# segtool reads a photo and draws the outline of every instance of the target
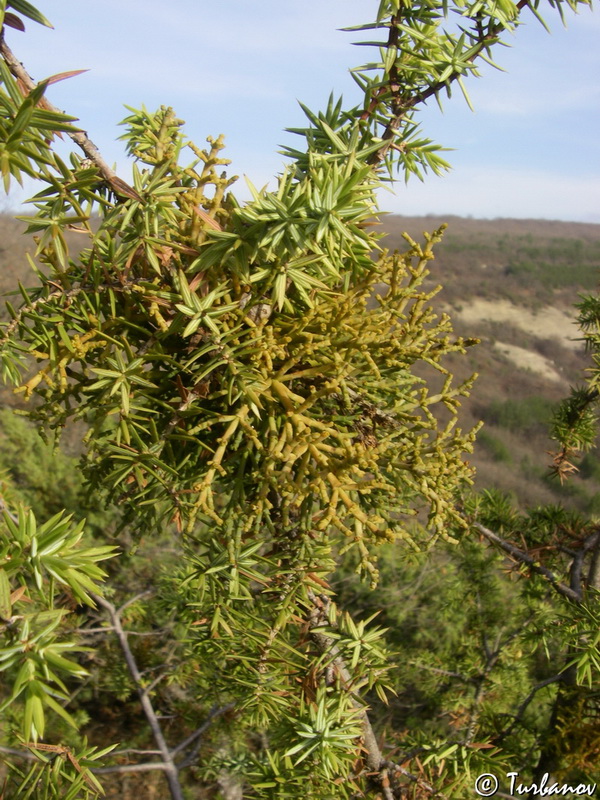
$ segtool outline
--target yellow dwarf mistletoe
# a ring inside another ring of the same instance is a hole
[[[300,167],[294,162],[280,175],[276,191],[254,191],[254,199],[242,207],[228,191],[219,138],[203,151],[187,142],[171,109],[135,113],[126,120],[128,150],[135,156],[134,199],[112,202],[98,188],[101,223],[93,233],[81,203],[76,220],[69,215],[70,196],[57,182],[35,200],[39,215],[30,219],[30,230],[39,232],[42,287],[23,291],[24,303],[4,330],[4,353],[29,352],[26,375],[17,391],[43,398],[32,413],[46,427],[57,428],[71,416],[86,421],[89,479],[131,509],[140,533],[159,523],[172,522],[188,534],[215,537],[223,530],[233,567],[243,542],[258,540],[270,549],[297,536],[359,549],[364,567],[373,571],[373,543],[408,535],[405,518],[425,506],[433,533],[443,533],[455,517],[453,501],[456,490],[470,477],[462,455],[471,440],[455,428],[458,401],[469,385],[455,387],[442,363],[443,356],[465,346],[453,337],[448,318],[435,316],[423,285],[441,230],[428,235],[423,245],[408,239],[406,253],[388,253],[380,248],[375,193],[379,180],[359,142],[333,102],[323,119],[314,118],[307,133],[308,161]],[[51,212],[85,233],[90,242],[75,258],[67,252],[64,238],[44,223]],[[441,376],[434,391],[414,372],[415,365],[426,365]],[[313,129],[327,133],[328,146],[318,150]],[[450,412],[442,425],[434,411],[442,403]],[[183,149],[192,150],[193,162],[179,165]],[[96,171],[81,168],[73,157],[72,175]]]

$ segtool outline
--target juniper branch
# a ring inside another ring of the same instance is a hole
[[[137,192],[117,175],[103,158],[98,148],[83,129],[67,133],[69,137],[78,145],[85,155],[97,168],[100,174],[117,195],[131,198],[141,202],[142,199]],[[37,86],[23,65],[17,58],[1,36],[0,38],[0,53],[12,75],[19,81],[29,93]],[[45,107],[49,110],[56,113],[62,113],[59,109],[45,99]]]
[[[376,168],[380,166],[393,146],[399,127],[408,113],[416,106],[425,102],[433,96],[437,96],[441,90],[446,89],[463,75],[463,71],[455,70],[443,80],[436,81],[425,89],[413,93],[407,98],[399,99],[398,76],[395,65],[390,72],[390,83],[388,87],[392,96],[392,109],[393,115],[386,127],[381,137],[382,145],[369,159],[370,163]],[[472,34],[478,41],[472,47],[473,52],[467,60],[472,63],[485,50],[497,41],[498,37],[504,28],[502,24],[498,24],[486,32],[479,29]],[[397,39],[397,27],[398,15],[393,15],[390,21],[390,30],[387,47],[395,46]],[[515,5],[519,12],[529,4],[529,0],[521,0]],[[375,112],[378,104],[376,102],[369,110],[368,116]]]
[[[529,567],[531,571],[541,575],[546,578],[554,589],[560,594],[570,600],[577,603],[581,602],[581,593],[574,590],[565,584],[558,580],[555,574],[549,569],[536,562],[534,558],[524,551],[506,541],[489,529],[484,526],[480,523],[474,523],[474,527],[489,541],[497,545],[503,550],[517,561]]]
[[[343,684],[347,687],[351,687],[353,681],[347,666],[333,638],[315,629],[329,625],[327,611],[331,600],[325,596],[318,596],[309,591],[309,597],[314,606],[311,612],[309,621],[312,638],[321,653],[328,653],[331,657],[331,664],[337,671]],[[354,706],[361,711],[361,717],[364,745],[367,757],[366,759],[369,770],[379,773],[384,760],[372,727],[366,708],[366,704],[353,694]]]

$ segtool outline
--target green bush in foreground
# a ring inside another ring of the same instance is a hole
[[[238,204],[225,173],[221,136],[203,150],[187,140],[172,109],[130,110],[123,139],[135,161],[133,187],[114,175],[84,134],[42,98],[52,78],[35,86],[8,47],[2,43],[0,157],[5,185],[27,173],[43,181],[28,228],[39,235],[38,257],[44,268],[1,329],[0,356],[4,374],[32,404],[31,416],[47,437],[73,419],[85,423],[85,479],[96,495],[117,502],[132,546],[109,563],[111,582],[101,595],[99,562],[114,555],[114,546],[84,544],[84,528],[59,514],[40,524],[20,507],[5,513],[0,564],[6,610],[1,653],[12,756],[44,761],[33,773],[15,766],[10,790],[38,798],[59,797],[66,781],[71,798],[100,791],[93,765],[109,751],[90,749],[82,739],[65,746],[62,724],[78,726],[67,708],[81,686],[83,707],[94,686],[124,703],[136,696],[154,743],[148,747],[175,800],[197,790],[268,798],[393,797],[461,793],[477,773],[506,763],[477,714],[457,738],[424,740],[417,729],[397,739],[408,750],[397,759],[382,749],[369,718],[370,692],[384,702],[392,685],[384,630],[339,608],[330,582],[345,558],[376,587],[381,544],[391,543],[405,556],[465,535],[478,513],[462,514],[456,502],[472,478],[467,460],[474,436],[457,428],[458,408],[472,381],[456,386],[443,358],[471,344],[453,336],[448,317],[435,315],[423,283],[443,229],[427,234],[422,245],[406,236],[406,252],[388,254],[371,226],[379,214],[374,193],[397,169],[406,177],[446,168],[438,148],[420,134],[414,116],[416,107],[457,85],[518,21],[521,8],[510,2],[405,8],[384,0],[365,29],[382,38],[376,62],[353,70],[365,102],[349,110],[333,100],[322,114],[310,112],[274,191],[257,190],[249,204]],[[57,130],[71,135],[89,158],[62,160],[51,147]],[[142,562],[149,586],[133,597],[144,549],[169,542],[161,564]],[[1,6],[5,26],[22,25],[11,9],[44,24],[44,16],[21,0]],[[69,254],[65,232],[74,226],[88,238],[77,258]],[[92,642],[105,670],[80,665]],[[461,35],[442,26],[456,12],[467,26]],[[59,744],[45,743],[50,719]],[[402,766],[415,759],[417,775]],[[577,680],[588,678],[579,661]],[[201,738],[214,719],[211,739]]]

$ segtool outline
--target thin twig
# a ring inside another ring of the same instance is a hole
[[[499,631],[494,644],[494,649],[490,651],[485,632],[482,636],[486,659],[483,669],[476,679],[476,689],[469,721],[464,741],[465,745],[470,745],[475,735],[483,701],[486,693],[486,685],[489,675],[495,667],[502,652],[520,633],[526,629],[534,617],[531,613],[523,622],[511,631],[503,641],[501,639],[504,628]]]
[[[153,771],[158,770],[165,771],[167,767],[163,761],[158,762],[146,762],[138,764],[124,765],[91,768],[90,771],[96,775],[116,773],[131,773]],[[39,761],[35,754],[29,751],[24,751],[4,746],[0,746],[0,753],[29,761]],[[154,754],[160,754],[160,751],[120,751],[121,753],[128,752],[132,752],[145,753],[149,755]],[[117,755],[116,751],[111,755]]]
[[[127,632],[123,628],[121,623],[120,614],[133,600],[126,603],[118,610],[107,600],[99,595],[92,594],[94,601],[108,612],[116,635],[130,673],[136,686],[142,708],[151,729],[155,741],[161,755],[162,765],[169,787],[172,800],[185,800],[178,776],[178,769],[165,739],[157,716],[155,712],[148,694],[143,685],[143,680],[128,642]],[[152,769],[161,768],[154,766],[135,765],[135,768]],[[142,594],[133,599],[138,600]]]
[[[169,778],[168,765],[161,761],[159,762],[146,762],[138,764],[122,765],[118,765],[106,767],[94,768],[90,770],[96,775],[99,775],[115,773],[134,773],[161,770],[166,773],[167,781]],[[183,798],[183,794],[179,796]]]
[[[190,740],[196,739],[195,745],[181,762],[178,766],[180,770],[187,767],[196,762],[202,742],[202,735],[216,715],[223,713],[227,710],[233,708],[233,704],[230,704],[217,710],[212,716],[208,718],[202,726],[188,738],[186,746],[190,743]]]
[[[461,673],[435,667],[412,660],[411,665],[415,666],[420,669],[424,669],[433,673],[441,675],[445,677],[455,678],[465,683],[474,683],[478,680],[476,677],[464,675]]]
[[[160,674],[154,679],[148,685],[144,687],[144,693],[149,694],[167,675],[169,671],[167,668],[165,671]]]
[[[197,729],[171,751],[173,756],[174,756],[186,748],[205,732],[215,718],[233,709],[235,704],[231,703],[221,707],[215,706],[210,710],[206,719],[201,726]],[[178,766],[182,767],[184,762]]]
[[[76,143],[97,168],[100,174],[116,194],[143,202],[139,194],[116,174],[103,158],[98,148],[82,129],[77,131],[68,132],[69,137]],[[13,76],[30,92],[37,86],[22,64],[16,57],[2,37],[0,37],[0,53]],[[45,99],[45,109],[55,113],[62,113],[58,108],[54,106]]]
[[[519,548],[507,542],[491,530],[479,523],[474,523],[475,528],[490,541],[497,545],[516,560],[524,564],[530,568],[532,572],[538,573],[548,579],[553,588],[561,595],[577,603],[581,602],[581,593],[575,591],[571,588],[558,580],[552,571],[536,562],[534,558]]]
[[[101,633],[114,632],[114,628],[111,626],[105,626],[107,627],[93,628],[77,628],[74,632],[78,635],[96,634]]]
[[[4,753],[4,754],[30,761],[40,761],[32,752],[19,750],[10,747],[0,746],[0,753]]]
[[[463,71],[456,71],[442,81],[437,81],[421,91],[413,94],[408,98],[400,99],[397,86],[397,75],[390,71],[390,89],[392,96],[392,106],[393,116],[386,126],[381,137],[383,144],[370,158],[368,162],[377,168],[384,160],[388,152],[392,148],[400,126],[407,114],[417,105],[422,104],[458,79],[463,75]],[[472,54],[467,60],[472,63],[487,48],[493,43],[504,29],[504,25],[498,24],[490,29],[487,33],[481,32],[479,41],[472,49]],[[391,27],[387,47],[393,46],[397,40],[397,14],[391,18],[390,25]],[[529,0],[521,0],[515,5],[519,12],[529,4]],[[376,111],[378,103],[375,103],[369,110],[369,117]]]
[[[410,772],[400,765],[389,761],[384,761],[383,763],[387,769],[400,774],[404,777],[415,783],[426,790],[429,794],[436,795],[441,798],[445,798],[445,796],[439,792],[437,792],[433,786],[418,776]]]
[[[116,613],[121,616],[124,611],[129,607],[140,600],[144,598],[152,596],[154,594],[154,590],[150,589],[139,593],[135,596],[126,601],[123,605],[120,606]]]
[[[524,713],[538,691],[551,684],[560,681],[563,677],[563,673],[559,673],[541,681],[535,685],[527,696],[522,702],[516,712],[510,725],[500,733],[497,740],[500,742],[507,737],[521,720]]]

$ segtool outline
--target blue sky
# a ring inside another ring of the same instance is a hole
[[[26,35],[10,30],[6,39],[35,79],[71,69],[89,68],[89,73],[50,87],[48,98],[78,118],[105,156],[127,180],[129,170],[116,124],[126,115],[125,105],[154,107],[171,104],[187,124],[186,133],[200,145],[209,134],[225,133],[232,174],[247,175],[256,185],[263,186],[280,170],[284,159],[277,152],[281,144],[293,138],[282,129],[303,123],[299,100],[316,110],[323,107],[331,90],[350,99],[356,91],[347,69],[365,59],[367,52],[350,44],[358,35],[339,32],[339,28],[365,21],[376,0],[263,0],[259,3],[248,0],[170,0],[109,0],[81,5],[80,0],[55,0],[54,4],[38,2],[56,28],[50,31],[29,21]],[[532,16],[510,40],[513,47],[500,49],[495,58],[508,72],[485,68],[483,77],[467,83],[476,113],[470,111],[458,92],[444,103],[443,115],[434,101],[421,115],[425,134],[455,151],[446,154],[454,169],[448,176],[397,184],[394,194],[384,193],[380,203],[385,210],[405,214],[457,214],[478,217],[522,217],[600,222],[600,14],[583,9],[579,15],[568,14],[566,31],[554,11],[545,15],[553,33],[549,36]],[[233,190],[242,198],[249,196],[242,179]]]

